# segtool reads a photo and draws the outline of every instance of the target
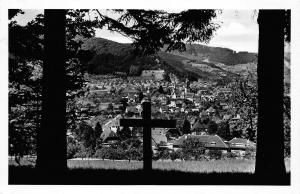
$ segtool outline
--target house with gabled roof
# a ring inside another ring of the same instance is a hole
[[[230,148],[231,152],[241,156],[244,156],[247,149],[254,149],[256,148],[256,144],[253,142],[247,139],[241,138],[234,138],[228,142],[228,144]]]
[[[110,146],[110,145],[115,143],[115,142],[119,141],[119,139],[116,133],[113,131],[109,129],[105,129],[107,130],[104,130],[100,136],[100,139],[101,137],[103,144],[104,142],[104,146]]]
[[[118,115],[114,118],[110,120],[102,126],[103,130],[103,131],[108,130],[110,130],[116,133],[118,127],[120,127],[120,120],[122,117],[120,114]]]
[[[165,134],[165,132],[166,130],[162,128],[154,128],[156,129],[152,129],[152,141],[151,139],[153,153],[155,154],[156,153],[158,148],[162,148],[169,149],[169,150],[173,149],[173,145],[169,143]]]
[[[185,94],[185,99],[189,100],[189,101],[193,102],[195,94],[193,93],[189,93],[191,92]]]
[[[159,144],[163,142],[163,143],[167,143],[167,137],[163,134],[152,134],[152,147],[157,146]]]
[[[233,149],[239,149],[254,148],[256,147],[256,144],[253,142],[247,139],[241,138],[235,138],[237,137],[233,138],[233,139],[229,141],[230,148]]]
[[[125,110],[125,113],[132,113],[137,116],[141,114],[141,111],[140,113],[141,109],[140,111],[136,106],[127,106]]]
[[[247,139],[241,138],[234,138],[228,142],[228,145],[230,149],[231,153],[233,153],[237,155],[238,156],[245,156],[247,148],[248,149],[256,149],[256,144],[253,142]]]
[[[186,139],[192,138],[196,138],[200,140],[203,144],[207,151],[208,150],[220,150],[224,153],[227,153],[228,149],[229,151],[229,146],[224,142],[222,138],[217,135],[183,135],[177,140],[175,140],[173,144],[173,148],[177,149],[182,147],[183,143]]]

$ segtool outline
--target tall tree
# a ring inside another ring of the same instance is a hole
[[[217,135],[218,135],[224,139],[228,141],[229,141],[231,137],[230,128],[228,121],[224,122],[220,123],[220,124],[217,131]]]
[[[218,130],[218,125],[215,123],[217,122],[215,122],[211,120],[210,120],[208,124],[208,133],[211,134],[216,134]]]
[[[9,17],[10,21],[9,26],[9,154],[21,157],[26,154],[35,154],[36,140],[36,130],[39,126],[40,120],[40,108],[41,88],[40,79],[41,81],[40,71],[41,59],[36,57],[42,55],[41,50],[42,50],[41,41],[36,37],[36,33],[40,30],[32,21],[26,26],[22,26],[18,25],[14,18],[17,14],[24,13],[20,10],[9,10]]]
[[[97,122],[94,129],[95,133],[95,135],[98,139],[99,138],[103,131],[101,124],[98,122]]]
[[[165,92],[162,86],[160,84],[158,91],[160,94],[165,94]]]
[[[257,127],[258,108],[257,91],[258,93],[256,75],[249,72],[249,76],[246,78],[240,78],[235,82],[231,86],[232,90],[230,99],[229,101],[234,108],[231,109],[231,114],[238,115],[240,116],[240,120],[236,121],[234,125],[235,130],[235,135],[240,135],[249,138],[251,135],[251,140],[257,139],[254,136],[256,135]]]
[[[124,140],[128,139],[132,137],[132,133],[129,127],[128,126],[124,126],[122,130],[118,130],[117,133],[118,137],[122,140]]]
[[[45,25],[44,29],[45,33],[44,48],[45,46],[45,55],[43,68],[42,111],[42,120],[41,127],[38,132],[37,147],[37,167],[44,170],[57,169],[66,169],[67,165],[66,158],[66,79],[65,70],[66,50],[65,46],[66,42],[65,36],[66,36],[65,30],[66,24],[66,10],[45,10]]]
[[[255,173],[263,175],[272,175],[273,178],[279,180],[285,172],[284,155],[284,142],[283,119],[283,78],[284,56],[284,20],[285,10],[260,10],[258,15],[259,35],[258,70],[257,68],[258,78],[258,120],[257,143],[257,149]]]
[[[103,130],[101,124],[98,122],[97,122],[94,129],[95,137],[96,144],[94,145],[96,145],[95,149],[99,149],[97,148],[100,147],[102,142],[102,139],[100,137],[103,132]]]
[[[138,98],[140,103],[142,100],[143,100],[144,96],[143,92],[139,92]]]
[[[182,134],[187,134],[191,133],[191,126],[190,122],[186,119],[185,118],[182,128]]]
[[[36,18],[25,25],[20,25],[14,20],[14,16],[19,13],[24,13],[20,10],[9,10],[9,18],[11,19],[9,25],[9,122],[9,154],[21,156],[25,154],[36,154],[35,148],[36,146],[36,134],[41,122],[41,102],[42,78],[44,54],[44,18],[43,14],[39,14]],[[88,21],[83,19],[87,10],[67,10],[66,29],[66,81],[67,103],[66,113],[67,119],[67,129],[75,129],[80,119],[77,114],[78,108],[75,103],[75,97],[84,94],[82,89],[83,83],[84,64],[90,57],[88,52],[80,50],[80,46],[83,41],[77,36],[88,38],[94,35],[94,28],[98,22]]]

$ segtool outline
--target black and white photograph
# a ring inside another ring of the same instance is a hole
[[[298,148],[292,146],[293,133],[299,129],[290,124],[295,118],[291,112],[293,97],[300,91],[291,89],[293,82],[291,61],[293,42],[293,7],[271,9],[262,8],[244,9],[203,8],[199,5],[187,8],[135,8],[109,8],[98,6],[93,7],[32,9],[16,7],[6,9],[7,18],[0,18],[5,22],[7,34],[7,55],[1,55],[7,62],[5,92],[1,92],[1,98],[7,99],[7,103],[3,108],[7,115],[2,121],[6,122],[1,130],[7,130],[4,138],[8,140],[0,146],[7,150],[4,157],[7,174],[7,186],[28,185],[97,185],[101,192],[101,185],[133,185],[205,186],[268,186],[289,188],[294,182],[292,175],[298,173],[292,166],[295,152],[299,152]]]

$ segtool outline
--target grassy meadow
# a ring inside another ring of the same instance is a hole
[[[167,171],[173,170],[177,171],[190,172],[206,173],[217,172],[237,172],[254,173],[255,167],[255,160],[237,159],[233,159],[229,160],[222,160],[200,161],[153,161],[152,163],[153,169],[157,169]],[[72,169],[73,168],[82,168],[103,169],[107,169],[128,170],[135,170],[143,168],[143,161],[110,161],[106,160],[102,161],[103,160],[68,160],[68,167]],[[290,170],[290,160],[286,158],[285,164],[286,162],[286,168],[288,173]]]
[[[215,160],[213,161],[178,161],[174,162],[170,161],[153,161],[152,163],[153,169],[166,170],[173,170],[187,172],[199,172],[203,173],[216,172],[246,172],[250,173],[254,172],[255,160]],[[68,167],[72,169],[73,168],[78,168],[107,169],[130,170],[143,169],[143,161],[130,161],[132,162],[124,161],[109,161],[93,160],[89,161],[85,160],[68,160]]]
[[[152,165],[154,169],[166,171],[170,171],[174,170],[176,171],[191,172],[205,173],[218,172],[233,172],[254,173],[255,167],[255,160],[239,159],[220,159],[222,160],[199,161],[172,161],[168,160],[162,161],[153,161]],[[122,161],[100,160],[68,160],[68,164],[67,164],[70,169],[104,169],[127,170],[137,170],[143,168],[143,161]],[[21,165],[27,166],[29,165],[34,167],[35,163],[33,160],[29,160],[23,159],[21,161]],[[290,172],[290,159],[285,159],[286,168],[287,172]],[[16,166],[18,165],[11,159],[8,164]]]
[[[68,165],[69,169],[65,171],[40,171],[36,168],[34,168],[35,164],[32,160],[29,162],[25,160],[21,161],[21,166],[10,160],[9,173],[9,184],[58,184],[69,185],[67,184],[94,185],[102,184],[107,185],[115,184],[126,185],[132,185],[140,184],[145,185],[149,184],[162,185],[217,185],[290,185],[290,169],[289,160],[286,160],[286,164],[288,173],[279,178],[274,179],[273,175],[257,175],[254,173],[255,165],[255,160],[230,160],[192,161],[153,161],[153,170],[149,172],[142,171],[143,161],[120,161],[98,160],[79,160],[68,160]],[[152,177],[145,180],[145,176]]]
[[[86,169],[84,168],[99,169],[108,169],[127,170],[133,170],[142,169],[143,167],[143,162],[141,161],[130,161],[132,162],[126,161],[120,161],[102,160],[68,160],[68,166],[70,169],[77,168],[81,168]]]
[[[175,170],[187,172],[198,172],[202,173],[219,172],[242,172],[253,173],[255,169],[255,161],[253,160],[212,160],[210,161],[194,161],[172,162],[153,162],[153,167],[154,169],[167,170]]]

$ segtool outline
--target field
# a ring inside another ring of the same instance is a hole
[[[133,170],[142,169],[143,167],[143,162],[141,161],[130,161],[132,162],[124,161],[119,161],[101,160],[68,160],[68,167],[71,169],[81,168],[86,169],[86,168],[97,169],[108,169],[127,170]]]
[[[200,161],[153,161],[152,165],[153,169],[157,169],[165,171],[176,170],[176,171],[191,172],[205,173],[218,172],[233,172],[254,173],[255,167],[255,160],[237,159],[224,159],[222,160]],[[68,167],[71,169],[105,169],[128,170],[137,170],[143,168],[143,161],[121,161],[99,160],[68,160]],[[34,165],[34,162],[29,160],[24,159],[20,163],[25,166]],[[287,172],[290,172],[290,159],[285,159],[286,168]],[[17,165],[15,162],[10,160],[10,165]]]
[[[231,159],[233,160],[223,160],[201,161],[173,161],[175,162],[169,161],[155,161],[152,163],[153,169],[166,170],[173,170],[187,172],[198,172],[202,173],[221,172],[235,172],[254,173],[255,167],[255,160]],[[89,160],[68,160],[68,167],[72,169],[73,168],[82,168],[103,169],[134,170],[143,168],[143,163],[140,161],[130,161],[132,162],[124,161],[111,161],[93,160],[87,161]],[[290,163],[289,159],[286,159],[286,168],[288,173],[290,170]]]
[[[280,176],[280,178],[275,174],[255,174],[254,171],[255,160],[230,160],[194,161],[153,161],[153,169],[150,173],[142,169],[143,163],[140,161],[131,161],[85,160],[69,160],[68,165],[69,169],[61,171],[50,170],[40,170],[34,167],[34,162],[22,161],[22,167],[11,161],[9,167],[9,184],[55,184],[72,185],[76,184],[85,185],[96,185],[100,184],[109,185],[113,184],[124,185],[135,185],[139,184],[146,185],[152,184],[159,185],[290,185],[290,173],[289,160],[286,160],[287,169],[287,173]]]

